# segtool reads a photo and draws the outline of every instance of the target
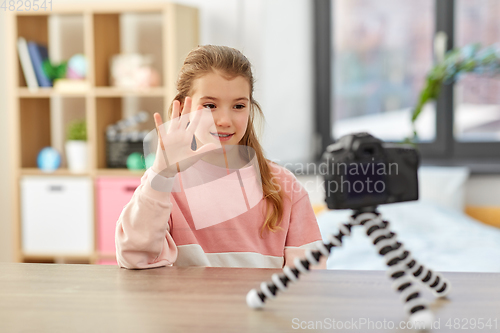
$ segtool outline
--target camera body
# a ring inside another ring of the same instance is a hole
[[[344,136],[334,143],[328,146],[322,157],[322,165],[328,167],[324,174],[325,182],[326,202],[329,209],[360,209],[390,203],[418,200],[418,169],[420,162],[419,153],[410,145],[385,143],[369,134],[364,132]]]

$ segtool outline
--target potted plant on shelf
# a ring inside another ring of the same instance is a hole
[[[413,129],[412,137],[407,138],[406,141],[414,143],[418,141],[418,134],[415,127],[415,123],[426,103],[437,100],[443,84],[451,84],[459,80],[462,75],[469,73],[486,74],[490,76],[497,75],[500,71],[500,44],[494,44],[481,50],[481,45],[478,43],[467,45],[461,48],[456,48],[447,52],[442,60],[435,65],[428,73],[426,79],[426,83],[420,94],[416,107],[412,110],[412,117],[411,121]]]
[[[88,171],[88,156],[86,122],[83,120],[77,120],[70,123],[68,127],[67,140],[68,140],[65,144],[66,156],[70,172],[77,173],[82,173]]]

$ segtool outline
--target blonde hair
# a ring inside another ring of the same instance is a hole
[[[283,215],[283,193],[279,184],[273,183],[273,179],[270,167],[268,163],[273,163],[264,157],[263,150],[259,142],[255,131],[254,124],[256,120],[256,115],[263,120],[264,116],[261,107],[253,97],[254,84],[254,80],[249,60],[238,50],[226,46],[204,45],[192,50],[187,56],[180,71],[176,85],[177,93],[174,99],[179,101],[182,105],[185,98],[192,95],[192,87],[195,80],[211,72],[218,71],[231,78],[240,76],[248,80],[250,87],[250,111],[247,129],[239,144],[252,148],[256,154],[261,176],[264,198],[267,202],[267,212],[264,223],[260,232],[260,237],[266,228],[273,232],[277,231]],[[173,100],[168,110],[168,119],[171,119]]]

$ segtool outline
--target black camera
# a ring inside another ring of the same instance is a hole
[[[334,143],[328,146],[322,157],[322,168],[327,167],[326,173],[323,171],[325,182],[326,202],[329,209],[359,209],[377,206],[383,204],[418,200],[418,170],[420,158],[416,150],[410,145],[385,143],[367,133],[357,133],[344,136]]]

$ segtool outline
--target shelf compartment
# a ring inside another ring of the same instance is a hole
[[[163,73],[163,54],[162,45],[164,44],[163,35],[163,13],[161,9],[157,11],[145,12],[103,13],[96,13],[93,15],[94,31],[94,65],[95,87],[108,87],[112,86],[110,75],[111,58],[115,55],[122,53],[125,54],[137,53],[143,55],[152,55],[154,61],[151,65],[158,73],[160,77],[160,82],[164,82]]]
[[[51,133],[50,110],[50,100],[47,98],[31,98],[27,99],[23,98],[20,101],[20,127],[21,168],[37,168],[37,156],[40,150],[45,147],[51,145]]]
[[[33,41],[43,45],[48,46],[48,15],[38,15],[34,16],[24,15],[17,15],[17,29],[16,44],[18,37],[24,37],[28,41]],[[27,85],[19,58],[17,55],[18,77],[18,87],[27,87]]]
[[[121,169],[108,168],[106,160],[106,146],[107,148],[106,131],[107,127],[133,115],[140,111],[146,111],[149,115],[148,120],[144,123],[139,124],[134,127],[126,130],[149,131],[155,129],[153,114],[156,112],[162,113],[164,97],[146,97],[131,96],[127,97],[96,97],[96,139],[97,165],[98,173],[102,173],[105,168],[114,172]]]
[[[120,53],[119,19],[120,14],[94,14],[93,18],[94,26],[94,66],[95,86],[109,86],[109,76],[110,72],[109,59],[115,54]]]
[[[20,98],[20,148],[21,168],[25,171],[37,169],[37,158],[41,149],[49,146],[55,148],[61,155],[61,163],[60,168],[64,169],[67,166],[64,145],[66,141],[68,124],[77,119],[86,119],[86,99],[82,97],[56,97],[52,96],[51,98]],[[65,171],[59,171],[61,174]]]
[[[76,54],[85,54],[84,49],[84,16],[81,14],[51,14],[47,15],[26,16],[20,15],[17,19],[17,37],[24,37],[28,43],[31,41],[43,45],[47,48],[51,63],[56,64],[64,60],[66,61]],[[50,96],[54,93],[50,88],[40,87],[38,91],[32,93],[25,88],[27,86],[20,61],[18,59],[18,72],[19,74],[18,85],[21,89],[17,92],[19,97],[45,97]]]
[[[49,53],[51,61],[58,63],[64,60],[66,61],[76,54],[85,54],[84,43],[84,15],[80,14],[58,14],[54,15],[50,15],[48,19],[49,35]]]

